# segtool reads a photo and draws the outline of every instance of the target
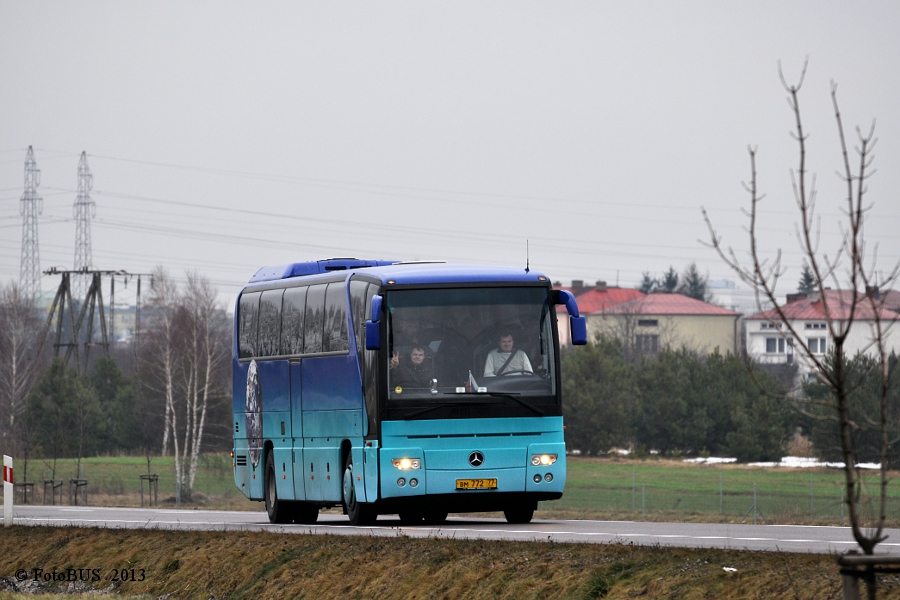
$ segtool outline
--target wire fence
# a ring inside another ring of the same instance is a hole
[[[553,512],[586,513],[595,517],[636,520],[724,521],[728,522],[837,525],[848,524],[845,481],[841,470],[828,470],[779,472],[768,469],[734,469],[628,466],[595,464],[590,468],[581,468],[573,461],[562,500],[541,503],[540,509]],[[878,514],[879,483],[876,472],[865,478],[860,504],[860,513],[866,523]],[[900,484],[888,482],[887,518],[889,526],[900,526]]]

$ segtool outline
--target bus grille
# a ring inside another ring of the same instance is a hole
[[[237,455],[235,458],[236,466],[247,466],[247,459],[246,455]]]

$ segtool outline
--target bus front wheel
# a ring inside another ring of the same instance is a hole
[[[531,522],[535,509],[533,508],[514,507],[506,510],[504,510],[504,515],[508,523],[513,524],[526,524]]]
[[[348,456],[346,461],[343,478],[343,503],[352,525],[373,525],[377,518],[377,513],[371,504],[363,503],[358,502],[355,493],[354,477],[352,457]]]
[[[290,508],[287,503],[280,501],[277,496],[274,463],[272,452],[270,450],[267,454],[265,473],[265,485],[264,490],[266,511],[270,522],[280,524],[290,523],[292,519]]]

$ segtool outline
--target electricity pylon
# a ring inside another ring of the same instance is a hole
[[[76,224],[76,232],[74,262],[74,270],[83,272],[84,274],[76,274],[74,278],[73,294],[77,299],[85,296],[91,276],[88,274],[92,266],[92,257],[90,219],[96,216],[96,203],[91,200],[89,192],[92,188],[92,175],[88,166],[85,152],[83,151],[80,158],[78,169],[78,191],[73,211]]]
[[[41,293],[41,278],[39,251],[37,217],[42,211],[42,199],[37,194],[37,188],[40,184],[40,172],[37,168],[32,147],[28,146],[24,172],[25,188],[20,201],[20,213],[23,218],[22,243],[20,270],[20,286],[25,297],[35,301]]]

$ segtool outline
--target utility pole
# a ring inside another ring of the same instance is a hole
[[[83,151],[80,158],[78,169],[77,195],[73,211],[76,224],[76,232],[74,262],[74,271],[83,271],[83,275],[75,275],[73,293],[76,298],[85,297],[91,277],[88,273],[92,266],[91,232],[90,221],[96,214],[96,204],[91,199],[89,193],[92,188],[92,175],[88,166],[85,152]]]
[[[36,188],[40,185],[40,171],[37,167],[34,159],[33,148],[29,146],[27,152],[24,171],[25,188],[20,201],[20,213],[23,218],[22,243],[20,270],[20,286],[26,298],[35,301],[41,293],[39,250],[37,218],[42,211],[42,199],[37,194]]]

